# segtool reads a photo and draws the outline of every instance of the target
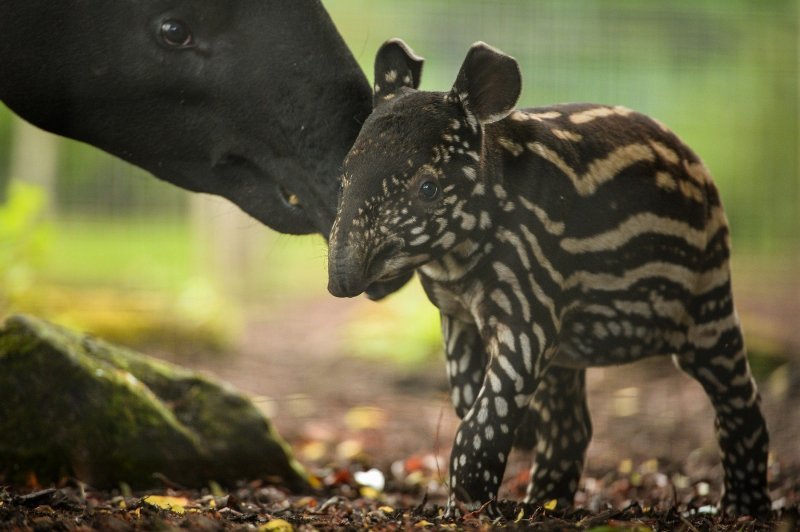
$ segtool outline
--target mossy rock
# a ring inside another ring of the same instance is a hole
[[[12,316],[0,331],[0,479],[19,484],[34,473],[40,483],[49,483],[70,475],[99,488],[115,487],[124,482],[135,488],[159,486],[158,474],[186,487],[200,487],[213,480],[224,485],[244,479],[267,478],[297,491],[308,487],[306,476],[289,449],[260,411],[245,397],[228,386],[178,367],[29,316]]]

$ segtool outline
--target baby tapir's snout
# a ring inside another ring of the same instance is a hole
[[[367,286],[367,267],[363,252],[355,246],[344,243],[333,243],[329,248],[328,280],[328,290],[335,297],[354,297],[364,292]]]
[[[359,237],[361,233],[351,228],[343,230],[337,229],[342,221],[341,215],[335,223],[329,247],[328,278],[329,276],[328,289],[331,294],[337,297],[355,297],[364,292],[372,299],[380,299],[381,294],[373,294],[376,281],[380,281],[381,285],[401,287],[408,279],[408,275],[391,276],[390,278],[384,278],[380,275],[385,272],[386,260],[395,255],[401,247],[399,241],[390,241],[374,246],[365,244]]]

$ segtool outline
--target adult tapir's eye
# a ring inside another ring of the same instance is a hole
[[[433,181],[428,180],[423,182],[420,186],[419,191],[419,195],[420,199],[427,201],[433,200],[437,198],[439,192],[439,188],[437,184]]]
[[[163,43],[168,46],[174,48],[186,48],[194,46],[194,39],[190,28],[185,22],[177,19],[168,19],[161,23],[160,28],[160,37]]]

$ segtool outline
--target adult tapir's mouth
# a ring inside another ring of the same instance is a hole
[[[216,186],[212,192],[228,198],[257,220],[277,231],[291,234],[326,233],[330,226],[330,213],[325,217],[325,211],[330,209],[314,211],[314,205],[308,205],[300,195],[287,186],[287,182],[302,182],[306,177],[301,169],[292,168],[294,175],[280,175],[281,169],[268,165],[259,164],[249,157],[235,153],[226,153],[211,165]]]

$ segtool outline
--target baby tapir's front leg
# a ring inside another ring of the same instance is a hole
[[[451,393],[451,399],[457,415],[463,419],[472,407],[484,381],[486,365],[486,351],[478,329],[476,325],[442,313],[441,317],[443,338],[444,342],[447,362],[447,372]]]
[[[543,347],[520,327],[512,327],[504,323],[497,323],[495,318],[490,318],[494,323],[486,327],[483,336],[484,344],[489,360],[484,379],[473,405],[464,417],[457,432],[450,460],[451,508],[459,501],[473,509],[496,498],[518,425],[527,409],[538,380],[541,366],[540,359]]]

